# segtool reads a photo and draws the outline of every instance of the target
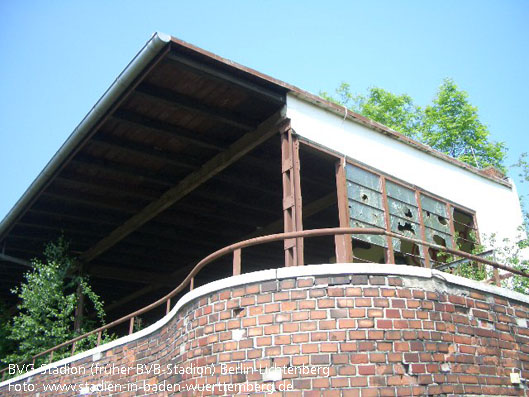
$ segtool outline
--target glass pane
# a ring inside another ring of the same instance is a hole
[[[346,176],[347,180],[371,189],[381,192],[380,185],[380,177],[377,175],[347,163],[346,168]]]

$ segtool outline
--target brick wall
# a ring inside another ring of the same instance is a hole
[[[39,373],[0,387],[0,395],[78,395],[89,391],[44,392],[44,385],[92,384],[105,391],[97,395],[234,395],[241,390],[251,395],[292,396],[327,396],[491,395],[522,396],[529,395],[525,385],[513,386],[510,380],[511,369],[521,370],[522,378],[529,378],[529,305],[518,300],[452,283],[434,277],[396,276],[361,274],[321,276],[308,276],[306,267],[303,276],[260,281],[212,292],[187,302],[163,327],[138,339],[71,362],[62,368],[63,374]],[[191,385],[204,391],[182,391]],[[487,289],[502,292],[493,286]]]

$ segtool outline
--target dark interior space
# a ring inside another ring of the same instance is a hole
[[[303,230],[338,227],[339,225],[337,202],[336,175],[336,165],[338,158],[306,144],[301,141],[300,150],[300,169],[301,189],[303,200]],[[305,239],[304,244],[304,254],[305,264],[313,264],[332,263],[336,262],[334,236],[325,236]]]

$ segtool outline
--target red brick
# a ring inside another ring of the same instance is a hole
[[[366,317],[366,309],[356,308],[354,309],[349,309],[349,317],[355,318],[359,318]]]
[[[373,301],[373,306],[378,307],[382,307],[384,308],[389,307],[389,300],[384,298],[374,298]]]
[[[274,338],[274,344],[280,345],[289,344],[291,343],[291,336],[289,335],[275,335]]]
[[[345,293],[344,288],[336,287],[332,287],[334,288],[328,288],[328,295],[331,297],[343,297]]]
[[[391,299],[390,301],[392,309],[393,308],[405,308],[406,306],[406,301],[403,299]]]
[[[356,326],[356,321],[358,320],[348,319],[339,319],[338,322],[338,328],[342,329],[355,328]]]
[[[358,287],[347,287],[345,290],[345,296],[359,297],[362,296],[362,289]]]
[[[329,320],[325,321],[319,321],[319,329],[324,330],[336,329],[336,320]]]
[[[374,321],[369,319],[359,319],[358,321],[357,319],[357,324],[358,328],[370,328],[374,327]]]
[[[393,323],[392,320],[382,320],[378,319],[377,318],[376,323],[377,328],[386,329],[390,329],[393,327]]]
[[[372,299],[370,298],[355,298],[354,300],[356,308],[357,307],[368,307],[372,306]]]
[[[272,338],[270,337],[259,337],[261,338],[257,338],[256,342],[257,346],[267,346],[271,345],[272,341]]]
[[[349,337],[351,340],[355,340],[359,339],[364,340],[366,339],[366,331],[364,330],[357,330],[353,331],[349,331]]]
[[[354,307],[354,299],[350,298],[346,298],[342,299],[337,299],[337,306],[340,308],[345,308]]]
[[[269,313],[278,312],[280,311],[280,307],[279,303],[271,303],[273,304],[268,304],[264,306],[264,309],[265,313]]]
[[[280,332],[280,326],[276,324],[272,325],[269,325],[264,327],[264,331],[265,335],[276,334]]]
[[[357,368],[358,374],[361,375],[375,375],[375,365],[359,365]]]
[[[364,297],[376,297],[380,296],[380,290],[377,288],[367,288],[363,290],[363,293]]]
[[[351,354],[350,358],[351,364],[366,364],[370,361],[369,360],[368,354],[362,353],[358,354]]]
[[[374,318],[379,317],[383,317],[383,310],[381,309],[368,309],[367,313],[368,315],[368,317]]]
[[[310,318],[311,320],[326,319],[327,317],[327,311],[321,310],[314,310],[310,312]]]
[[[397,351],[405,352],[410,350],[408,342],[394,342],[394,350]]]
[[[299,308],[300,310],[307,309],[314,309],[316,306],[316,302],[313,300],[308,300],[304,301],[300,301],[299,304]]]
[[[318,308],[334,308],[336,303],[334,299],[319,299],[318,302]]]
[[[308,278],[304,279],[298,279],[297,282],[297,286],[301,288],[308,287],[312,287],[314,284],[314,279],[312,278]]]
[[[297,304],[297,302],[293,301],[295,302],[282,302],[281,305],[281,311],[285,312],[286,311],[292,311],[296,310]]]

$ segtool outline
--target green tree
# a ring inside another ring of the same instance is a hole
[[[79,304],[80,293],[86,297],[96,314],[99,322],[104,323],[103,303],[90,287],[87,278],[79,275],[72,275],[76,267],[75,260],[68,255],[68,243],[61,237],[56,243],[48,244],[44,252],[44,261],[34,259],[32,262],[33,268],[24,275],[25,279],[20,286],[12,290],[20,300],[18,307],[19,312],[12,320],[10,324],[10,332],[7,338],[16,344],[17,349],[2,360],[7,363],[23,361],[34,355],[75,337],[90,330],[95,326],[95,322],[85,315],[77,330],[74,327],[75,311]],[[95,336],[82,341],[76,346],[77,350],[93,346],[95,341]],[[56,360],[69,350],[65,349],[53,355]]]
[[[529,244],[529,214],[526,201],[529,196],[520,196],[520,200],[524,214],[524,223],[523,227],[520,227],[520,235],[521,237],[516,244],[510,244],[511,249],[514,253],[510,255],[513,258],[512,265],[519,270],[529,273],[529,262],[528,258]],[[529,183],[529,166],[528,153],[522,153],[519,158],[517,163],[512,166],[518,169],[521,183]],[[521,276],[513,276],[513,287],[516,291],[529,294],[529,279]],[[524,251],[525,255],[521,253]]]
[[[421,140],[428,145],[464,162],[480,167],[493,166],[502,169],[506,151],[504,143],[498,142],[491,142],[489,138],[490,134],[487,127],[479,120],[477,108],[468,102],[468,94],[464,91],[460,91],[452,79],[445,79],[441,85],[431,105],[424,107],[424,120],[421,130]]]
[[[529,165],[528,152],[527,154],[526,152],[521,154],[519,158],[517,163],[516,163],[511,167],[515,167],[519,169],[519,176],[522,181],[522,183],[527,182],[529,182]]]
[[[410,96],[405,94],[397,95],[380,88],[374,87],[369,89],[367,95],[355,95],[348,84],[342,83],[333,97],[325,92],[320,93],[324,98],[347,107],[353,111],[380,123],[407,136],[414,138],[442,152],[469,164],[483,168],[491,165],[505,171],[503,164],[506,152],[505,144],[491,141],[488,129],[479,119],[476,107],[470,104],[468,100],[468,95],[465,91],[459,90],[452,79],[444,79],[432,103],[423,109],[415,104]]]
[[[9,341],[8,337],[10,333],[9,320],[9,312],[7,306],[4,302],[0,302],[0,358],[4,357],[10,354],[14,351],[13,344]]]
[[[319,94],[326,99],[347,107],[353,111],[380,123],[394,130],[402,133],[412,138],[416,138],[422,124],[423,113],[421,109],[413,103],[412,98],[406,94],[398,95],[392,93],[381,88],[375,87],[370,88],[367,95],[355,95],[351,92],[350,85],[346,83],[342,83],[336,91],[337,99],[324,92]]]
[[[522,153],[519,158],[517,162],[510,167],[517,169],[518,175],[522,184],[529,183],[529,158],[528,153]],[[522,208],[524,211],[524,216],[526,232],[529,234],[529,214],[527,206],[527,200],[529,199],[529,195],[520,195],[520,200]]]

